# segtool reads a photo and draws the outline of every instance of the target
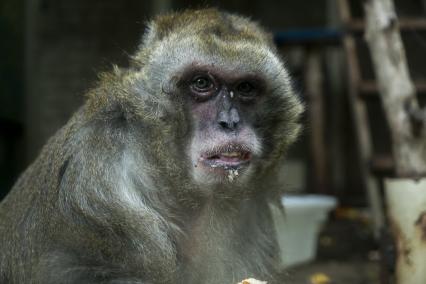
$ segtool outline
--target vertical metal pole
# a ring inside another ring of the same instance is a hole
[[[321,54],[319,48],[312,48],[308,50],[307,56],[308,55],[306,67],[306,89],[309,102],[308,113],[311,137],[311,153],[313,158],[314,176],[314,188],[317,193],[327,193],[328,188],[327,179],[327,171],[326,173],[327,165],[327,150],[325,145],[324,128],[325,123],[324,120],[325,119],[322,87],[323,83],[323,79],[321,67]]]

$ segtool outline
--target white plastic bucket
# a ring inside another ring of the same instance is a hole
[[[272,208],[273,215],[276,228],[278,241],[281,251],[281,262],[283,268],[292,266],[310,261],[315,258],[317,245],[318,234],[322,225],[327,218],[329,211],[336,207],[337,202],[335,198],[322,195],[290,195],[282,197],[282,202],[285,211],[283,212],[277,208]]]

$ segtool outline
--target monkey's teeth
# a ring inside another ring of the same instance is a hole
[[[222,153],[221,155],[227,157],[240,157],[241,155],[241,153],[239,152],[230,152],[226,153]]]

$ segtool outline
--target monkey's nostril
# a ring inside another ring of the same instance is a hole
[[[237,126],[237,123],[232,121],[220,121],[218,122],[220,126],[222,129],[231,130],[235,130]]]
[[[238,113],[235,109],[231,109],[230,112],[222,111],[219,114],[218,119],[217,121],[220,126],[222,129],[231,130],[235,130],[237,127],[240,120]]]
[[[225,129],[229,128],[228,122],[224,121],[219,121],[219,125],[223,128]]]

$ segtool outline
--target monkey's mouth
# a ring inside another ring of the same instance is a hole
[[[248,164],[252,158],[252,154],[249,150],[242,146],[238,145],[228,145],[230,146],[221,147],[217,149],[210,151],[206,152],[200,156],[200,161],[206,166],[212,168],[222,168],[226,170],[229,169],[237,169]]]

